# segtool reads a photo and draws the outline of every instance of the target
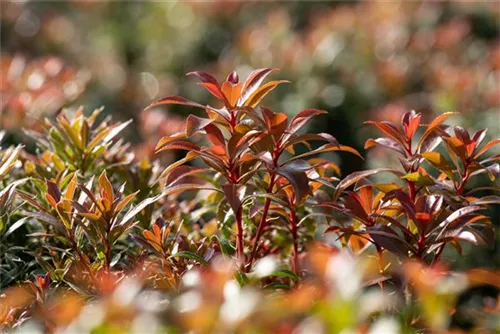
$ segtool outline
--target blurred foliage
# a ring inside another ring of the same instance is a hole
[[[406,110],[413,109],[431,115],[444,111],[457,111],[463,113],[458,122],[474,130],[488,125],[490,132],[499,134],[500,126],[496,121],[500,104],[499,78],[500,60],[499,32],[500,6],[495,2],[393,2],[389,6],[384,2],[252,2],[224,1],[198,2],[99,2],[89,1],[46,2],[40,1],[14,2],[2,1],[2,52],[12,54],[21,53],[29,56],[56,55],[77,68],[87,71],[93,79],[80,103],[96,107],[105,105],[123,119],[140,117],[137,111],[161,93],[189,95],[198,101],[208,101],[206,96],[181,79],[184,74],[195,69],[204,69],[214,73],[228,73],[235,68],[241,76],[246,76],[253,68],[274,67],[283,68],[283,76],[292,81],[292,85],[278,89],[270,102],[291,115],[306,106],[329,110],[329,121],[312,125],[316,131],[335,133],[347,144],[359,149],[369,134],[358,125],[366,119],[397,121]],[[361,162],[346,156],[344,166],[346,173],[359,169]],[[186,113],[186,109],[170,108],[169,113]]]

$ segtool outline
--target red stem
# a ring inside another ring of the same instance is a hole
[[[415,182],[411,181],[407,181],[409,188],[409,195],[412,202],[415,202],[416,193]],[[411,138],[407,140],[408,147],[406,147],[406,152],[408,156],[406,157],[411,158],[413,155],[411,144]],[[410,172],[415,172],[414,168],[412,167],[410,170]]]
[[[111,261],[111,247],[107,239],[105,242],[105,259],[106,263],[105,264],[107,273],[110,273]]]
[[[300,270],[298,264],[298,250],[297,229],[297,220],[296,215],[294,210],[291,210],[291,221],[290,219],[291,226],[291,230],[292,234],[293,242],[292,264],[294,273],[298,276],[300,275]]]
[[[467,162],[464,162],[464,171],[465,172],[461,173],[461,180],[460,185],[456,190],[459,195],[462,196],[464,188],[469,177],[468,166],[469,168],[469,161],[465,161]]]
[[[242,216],[242,212],[241,207],[236,214],[237,230],[237,254],[238,258],[241,262],[241,265],[244,266],[245,261],[244,252],[243,235]]]
[[[236,217],[237,233],[237,257],[241,262],[241,266],[244,266],[245,261],[244,248],[244,244],[242,216],[242,208],[239,208],[237,212],[235,213]],[[229,163],[229,182],[233,184],[238,184],[238,180],[239,176],[237,170],[234,170],[234,165],[231,160]],[[232,135],[234,134],[234,130],[236,126],[236,119],[235,115],[234,110],[230,110],[230,134]]]
[[[384,271],[384,266],[382,254],[382,249],[380,246],[376,245],[378,259],[379,269],[379,273],[382,275]],[[385,289],[385,281],[381,281],[379,284],[382,291]]]
[[[415,182],[412,181],[408,181],[409,189],[409,194],[410,198],[413,203],[415,202],[416,193]]]
[[[271,202],[271,198],[266,198],[264,205],[263,213],[260,221],[258,227],[257,232],[253,241],[253,245],[250,257],[246,268],[247,272],[251,270],[255,258],[258,247],[259,242],[265,227],[268,213]],[[269,194],[271,193],[274,186],[275,181],[275,177],[274,173],[271,177],[270,183],[267,189],[266,193]]]
[[[261,237],[267,222],[267,217],[269,210],[271,200],[268,196],[265,201],[263,212],[257,231],[256,235],[253,241],[252,251],[246,268],[247,272],[251,270],[253,263],[255,259],[259,243]],[[279,157],[281,153],[281,147],[278,145],[273,151],[273,168],[277,168]],[[266,194],[271,194],[276,181],[276,175],[273,170],[270,174],[270,182],[268,187],[266,190]]]
[[[422,254],[426,239],[425,234],[425,230],[420,236],[418,242],[418,247],[417,251],[415,255],[420,259],[422,259]],[[415,203],[417,191],[416,189],[415,182],[411,181],[408,180],[409,196],[413,204],[414,203]],[[409,159],[413,156],[413,155],[411,143],[411,139],[410,137],[407,141],[408,146],[405,149]],[[412,166],[410,170],[410,172],[414,172],[419,169]]]

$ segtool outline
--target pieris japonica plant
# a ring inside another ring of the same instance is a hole
[[[244,82],[240,82],[238,75],[233,71],[221,85],[211,74],[201,72],[191,72],[216,99],[217,106],[203,105],[179,96],[167,96],[152,103],[147,109],[166,104],[180,104],[202,109],[207,116],[199,117],[192,114],[187,118],[185,131],[161,139],[156,148],[158,153],[169,150],[186,150],[186,156],[163,171],[166,194],[182,191],[203,189],[220,193],[221,210],[230,211],[235,223],[234,229],[236,254],[244,271],[250,271],[255,260],[274,247],[281,248],[280,245],[268,245],[262,240],[263,236],[267,238],[279,230],[285,230],[290,234],[284,237],[291,240],[292,266],[295,274],[299,274],[298,253],[304,246],[301,230],[305,228],[301,221],[306,203],[314,202],[314,192],[322,187],[333,187],[337,179],[330,173],[338,170],[338,166],[331,162],[317,157],[321,152],[344,151],[359,155],[353,148],[340,144],[332,135],[324,133],[317,134],[305,133],[301,131],[310,119],[326,111],[307,109],[299,111],[291,120],[285,112],[276,112],[260,105],[261,100],[270,92],[285,81],[281,80],[263,83],[267,76],[277,70],[265,68],[252,72]],[[301,144],[310,149],[305,153],[295,155],[295,147]],[[185,164],[197,157],[205,163],[201,167]],[[311,149],[312,141],[323,143],[319,148]],[[285,254],[288,249],[282,248],[280,253]]]
[[[277,69],[256,69],[242,82],[234,71],[222,83],[206,72],[190,72],[215,100],[210,104],[201,104],[179,96],[168,96],[151,103],[146,110],[171,104],[194,108],[181,131],[161,138],[156,147],[157,160],[137,159],[132,146],[121,137],[129,122],[113,122],[98,109],[87,116],[82,109],[61,111],[54,119],[41,121],[36,128],[24,132],[33,141],[0,150],[0,226],[1,272],[0,323],[2,330],[14,330],[33,320],[46,332],[126,332],[146,330],[153,332],[370,332],[445,332],[465,320],[468,327],[497,331],[494,314],[500,286],[498,273],[479,268],[459,273],[451,270],[444,248],[461,253],[463,245],[492,246],[496,234],[490,206],[500,203],[496,182],[500,174],[498,147],[500,139],[487,140],[486,128],[470,133],[462,127],[445,125],[445,121],[456,113],[444,113],[426,123],[424,115],[411,111],[404,114],[400,124],[369,121],[384,137],[367,139],[365,149],[386,150],[395,158],[395,165],[360,171],[344,176],[331,155],[352,154],[363,160],[363,155],[351,147],[342,144],[330,133],[307,133],[308,121],[327,112],[315,109],[275,111],[262,104],[268,94],[286,81],[265,80]],[[179,159],[165,163],[166,151]],[[97,308],[99,315],[95,321],[86,321]],[[482,292],[468,297],[473,288]],[[472,303],[474,312],[466,311]]]
[[[354,189],[345,192],[341,200],[342,212],[351,219],[343,225],[335,225],[329,228],[327,232],[339,232],[345,240],[355,235],[355,243],[361,238],[369,243],[374,244],[379,253],[386,250],[402,258],[414,257],[432,263],[438,260],[447,244],[454,246],[460,254],[462,242],[468,242],[477,245],[493,245],[495,232],[490,217],[486,214],[489,204],[500,204],[500,197],[495,195],[479,196],[475,195],[481,188],[470,187],[471,181],[482,174],[487,174],[492,183],[500,176],[499,155],[487,155],[488,150],[500,143],[499,138],[483,144],[487,130],[481,129],[471,135],[463,127],[442,125],[444,121],[455,113],[450,112],[442,114],[427,124],[421,124],[422,115],[412,111],[403,115],[400,126],[387,122],[366,122],[375,126],[387,137],[366,140],[365,148],[379,146],[396,153],[400,164],[400,168],[384,168],[357,172],[346,177],[341,183],[348,184],[356,183]],[[395,182],[387,183],[371,182],[368,177],[381,172],[393,173]],[[499,190],[492,185],[488,190]]]

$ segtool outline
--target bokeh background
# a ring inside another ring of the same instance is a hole
[[[398,121],[405,111],[412,109],[422,112],[427,120],[443,112],[453,110],[461,113],[450,122],[466,126],[471,132],[483,127],[489,127],[489,139],[500,137],[500,1],[472,2],[450,1],[443,2],[395,1],[368,2],[218,1],[205,2],[173,1],[144,2],[108,1],[11,1],[1,0],[1,94],[0,127],[8,131],[7,142],[14,143],[23,140],[22,127],[38,127],[40,118],[53,116],[62,107],[85,106],[87,111],[104,105],[107,113],[120,120],[135,119],[125,138],[134,143],[137,156],[152,158],[152,148],[161,136],[181,130],[183,119],[193,110],[181,106],[141,112],[153,99],[166,95],[179,94],[204,103],[212,102],[208,93],[184,74],[193,70],[206,70],[222,80],[234,68],[242,78],[255,68],[276,67],[282,69],[272,78],[290,80],[291,84],[281,86],[266,98],[264,105],[293,114],[306,107],[326,109],[329,113],[311,126],[311,131],[331,133],[343,143],[362,150],[364,141],[374,134],[361,123],[367,119]],[[384,151],[367,152],[371,166],[365,166],[366,162],[346,155],[339,161],[345,174],[362,168],[387,165],[395,160]],[[480,250],[456,260],[457,265],[500,266],[497,246],[494,250]]]

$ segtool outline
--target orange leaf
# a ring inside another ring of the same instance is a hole
[[[494,140],[493,140],[484,145],[474,157],[474,159],[476,159],[483,154],[490,148],[498,144],[500,144],[500,139],[496,139]]]
[[[224,95],[229,103],[230,106],[232,107],[236,106],[241,93],[242,88],[242,84],[241,83],[234,85],[227,81],[223,83],[222,87],[222,91]]]
[[[277,81],[272,81],[267,83],[261,87],[259,88],[247,98],[243,105],[246,106],[254,107],[258,105],[259,103],[265,96],[279,85],[283,83],[288,83],[289,81],[284,80],[281,80]]]

